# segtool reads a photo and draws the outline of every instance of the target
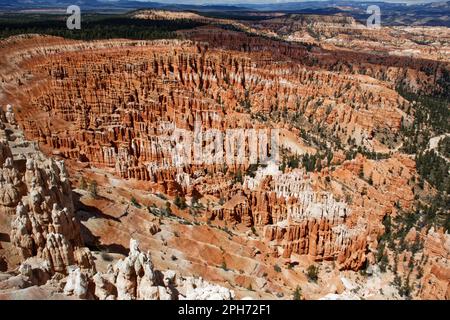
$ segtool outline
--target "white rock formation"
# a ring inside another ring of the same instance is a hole
[[[11,242],[17,249],[23,260],[33,257],[42,259],[47,263],[51,273],[58,272],[67,275],[67,267],[75,264],[83,268],[92,269],[94,265],[91,254],[87,248],[83,247],[80,231],[80,225],[75,216],[71,188],[64,162],[46,158],[34,145],[21,140],[23,136],[18,128],[11,126],[14,113],[9,105],[4,118],[9,122],[3,123],[5,129],[0,129],[0,137],[4,137],[0,142],[0,185],[0,213],[8,215],[15,215],[11,221],[11,229],[10,234]],[[17,157],[16,148],[25,148],[26,147],[25,158]],[[23,166],[22,160],[26,160]]]
[[[84,274],[79,267],[70,267],[69,270],[69,274],[66,284],[64,288],[64,293],[68,295],[73,295],[80,299],[84,299],[88,298],[89,280],[85,274]]]
[[[228,300],[234,298],[234,292],[226,288],[211,284],[205,281],[201,278],[187,277],[179,276],[175,271],[169,270],[162,272],[158,270],[154,269],[150,254],[141,252],[138,241],[131,239],[129,255],[112,266],[106,274],[97,273],[93,278],[95,285],[95,294],[98,299],[139,300],[176,300],[180,299],[187,300]]]

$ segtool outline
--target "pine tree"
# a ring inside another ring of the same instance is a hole
[[[297,286],[294,292],[293,296],[293,300],[301,300],[302,298],[302,291],[300,287],[298,286]]]
[[[90,185],[90,191],[89,189],[91,195],[93,198],[97,198],[98,196],[97,183],[94,179]]]
[[[80,182],[80,189],[85,190],[87,189],[87,185],[85,180],[84,177],[81,177]]]

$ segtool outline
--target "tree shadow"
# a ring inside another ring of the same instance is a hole
[[[6,261],[3,257],[0,256],[0,272],[6,272],[8,269],[8,265]]]
[[[121,254],[127,256],[129,252],[129,249],[120,244],[103,244],[100,239],[100,237],[95,235],[85,226],[81,223],[80,231],[83,239],[84,245],[92,251]]]
[[[90,219],[91,218],[98,218],[120,222],[120,219],[106,214],[102,212],[102,211],[95,207],[86,205],[84,204],[80,201],[81,196],[78,192],[73,192],[73,197],[76,214],[77,218],[81,220],[82,221],[86,221]]]
[[[80,232],[85,246],[89,248],[91,251],[95,251],[111,253],[115,253],[124,255],[128,255],[129,249],[119,244],[103,244],[99,236],[94,235],[83,223],[80,223]],[[92,206],[84,205],[80,200],[81,196],[78,192],[73,192],[73,197],[75,209],[75,214],[77,218],[81,221],[87,221],[90,219],[100,219],[111,220],[116,222],[120,222],[120,219],[106,214],[97,208]]]
[[[121,254],[127,256],[128,256],[129,252],[129,249],[125,247],[120,244],[109,244],[107,245],[102,245],[100,246],[104,249],[102,250],[105,251],[109,253],[114,253]]]
[[[0,242],[9,242],[11,241],[10,238],[9,234],[4,233],[0,233]]]

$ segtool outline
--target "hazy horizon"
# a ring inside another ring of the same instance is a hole
[[[246,0],[248,1],[240,0],[158,0],[122,0],[123,1],[153,2],[165,3],[188,4],[236,4],[245,5],[246,3],[257,4],[271,4],[286,3],[307,2],[334,1],[332,0]],[[444,0],[333,0],[337,2],[343,1],[362,2],[379,2],[402,3],[420,3],[443,2],[448,2]],[[104,2],[116,2],[121,0],[99,0],[99,1]]]

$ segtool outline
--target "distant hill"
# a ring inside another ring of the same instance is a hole
[[[450,1],[408,5],[403,3],[371,2],[350,1],[352,0],[295,2],[266,4],[250,4],[246,3],[235,5],[203,5],[169,4],[154,2],[146,2],[122,0],[115,1],[87,0],[0,0],[0,11],[35,10],[65,9],[69,5],[79,5],[82,9],[92,11],[127,11],[141,9],[157,9],[177,11],[192,11],[218,17],[229,17],[235,19],[246,19],[246,15],[251,11],[264,12],[276,12],[302,14],[332,15],[341,13],[351,16],[360,21],[365,21],[369,15],[365,11],[369,5],[377,5],[381,8],[383,25],[412,25],[445,26],[450,27]]]

